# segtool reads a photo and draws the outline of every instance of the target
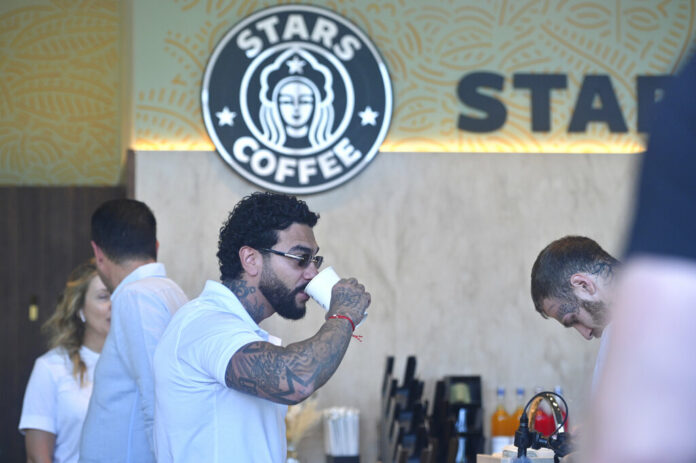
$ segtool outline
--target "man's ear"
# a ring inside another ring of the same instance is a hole
[[[239,256],[243,270],[250,276],[253,277],[257,276],[262,270],[262,257],[260,253],[255,249],[251,247],[247,246],[242,246],[239,250]]]
[[[582,294],[584,294],[591,297],[595,295],[598,289],[595,279],[592,275],[585,273],[580,272],[573,274],[570,278],[570,283],[574,293],[579,296]]]
[[[94,241],[90,241],[91,246],[93,250],[95,261],[99,262],[103,262],[105,258],[105,255],[103,251]]]

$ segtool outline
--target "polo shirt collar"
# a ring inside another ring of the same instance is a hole
[[[275,344],[274,340],[279,340],[264,330],[256,323],[243,306],[235,294],[226,286],[216,281],[208,280],[205,285],[200,297],[202,299],[206,299],[210,301],[221,310],[229,312],[234,314],[253,327],[255,332],[264,339]]]

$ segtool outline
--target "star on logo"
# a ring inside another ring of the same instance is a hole
[[[304,60],[299,59],[297,55],[295,55],[292,60],[287,61],[286,63],[289,69],[288,70],[291,75],[296,73],[303,74],[303,67],[307,64]]]
[[[233,126],[233,121],[236,116],[236,113],[229,110],[228,106],[225,106],[222,111],[214,113],[219,120],[218,126],[222,126],[226,125]]]
[[[375,111],[368,105],[364,110],[358,113],[361,119],[361,126],[371,125],[376,126],[376,119],[379,114],[380,113]]]

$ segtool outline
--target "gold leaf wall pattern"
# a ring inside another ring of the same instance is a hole
[[[121,161],[120,146],[119,83],[119,17],[118,0],[78,1],[62,0],[48,1],[14,1],[3,6],[0,16],[0,183],[19,185],[113,185],[119,182]]]
[[[135,147],[140,150],[210,150],[215,149],[209,139],[202,120],[200,97],[200,84],[209,55],[222,35],[235,24],[234,18],[242,18],[265,6],[286,2],[261,2],[252,0],[225,2],[214,0],[166,0],[170,7],[178,9],[178,13],[198,20],[199,26],[191,32],[187,33],[172,29],[167,29],[165,36],[161,37],[162,51],[172,64],[173,76],[169,79],[163,79],[165,86],[155,88],[149,87],[138,92],[135,107]]]
[[[393,79],[395,102],[393,122],[382,151],[542,152],[635,151],[642,149],[642,139],[635,131],[635,74],[671,74],[687,57],[694,38],[695,0],[622,0],[600,1],[566,0],[382,0],[329,0],[311,2],[334,10],[356,23],[373,39],[385,59]],[[119,0],[4,0],[0,8],[0,184],[113,184],[119,182],[121,167],[119,96],[119,67],[123,58],[119,49]],[[265,6],[293,2],[196,0],[131,0],[136,11],[144,4],[154,5],[150,16],[143,15],[139,39],[159,43],[155,56],[148,56],[160,77],[155,84],[138,79],[143,70],[135,68],[133,85],[135,149],[212,149],[200,116],[200,82],[207,58],[221,36],[240,19]],[[488,134],[473,134],[456,129],[457,116],[467,110],[456,96],[456,85],[464,74],[487,69],[505,75],[505,90],[501,95],[509,114],[503,130]],[[582,76],[591,73],[610,75],[631,133],[622,135],[612,134],[602,124],[591,124],[587,134],[568,136],[566,130]],[[560,72],[568,75],[569,90],[552,92],[552,130],[548,133],[530,133],[529,93],[511,88],[514,72]],[[170,26],[161,34],[152,24],[168,24],[179,17],[186,27]]]
[[[353,21],[371,37],[387,62],[393,81],[395,101],[392,125],[381,151],[480,152],[634,152],[643,149],[643,137],[636,132],[636,75],[673,73],[687,56],[695,34],[695,0],[621,0],[603,1],[565,0],[381,0],[329,0],[309,2],[335,11]],[[208,56],[221,36],[240,19],[263,7],[293,2],[192,0],[158,0],[162,8],[201,24],[195,32],[186,33],[172,29],[159,39],[163,50],[170,58],[169,78],[163,79],[161,88],[149,87],[139,92],[136,110],[135,144],[138,149],[214,149],[206,134],[200,114],[200,82]],[[501,130],[483,135],[458,130],[457,115],[470,111],[456,97],[457,82],[468,73],[483,70],[505,75],[505,89],[499,96],[507,107],[507,122]],[[590,124],[585,134],[567,134],[567,128],[584,75],[601,74],[610,77],[630,133],[613,135],[604,124]],[[568,90],[553,92],[551,132],[531,132],[529,91],[512,89],[512,76],[516,73],[562,73],[568,75]]]

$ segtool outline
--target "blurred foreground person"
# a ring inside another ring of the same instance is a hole
[[[80,437],[92,389],[94,369],[110,327],[111,307],[110,294],[98,275],[93,262],[86,262],[74,269],[60,297],[55,313],[43,326],[43,330],[49,334],[51,350],[37,359],[27,386],[19,426],[20,431],[25,434],[28,463],[74,463],[78,462]]]
[[[174,316],[157,347],[154,360],[156,391],[155,435],[158,462],[207,462],[284,463],[286,459],[285,417],[287,405],[301,402],[326,383],[339,366],[347,349],[354,327],[361,322],[370,303],[370,295],[354,278],[341,280],[333,286],[330,307],[325,321],[314,336],[286,347],[275,344],[273,338],[257,324],[275,314],[293,321],[305,315],[308,296],[304,289],[317,274],[322,260],[312,229],[319,218],[304,203],[291,196],[269,193],[256,193],[242,199],[234,208],[220,232],[218,256],[222,282],[208,281],[201,295],[180,309]]]
[[[612,338],[609,345],[605,374],[601,380],[593,411],[592,435],[587,462],[598,463],[696,462],[696,443],[694,428],[696,413],[696,363],[691,357],[696,350],[696,179],[696,62],[692,59],[668,89],[652,131],[641,169],[638,199],[624,267],[617,288]]]

